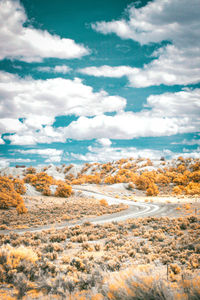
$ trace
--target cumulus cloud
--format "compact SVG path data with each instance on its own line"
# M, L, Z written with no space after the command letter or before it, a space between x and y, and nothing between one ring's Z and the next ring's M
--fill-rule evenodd
M138 137L157 136L163 136L172 135L180 133L195 132L199 130L200 123L199 119L200 109L199 96L200 98L200 89L189 90L189 89L175 93L165 93L161 95L152 95L148 97L146 107L148 108L136 113L132 112L123 112L113 116L100 115L93 118L80 117L77 121L72 122L68 127L64 129L66 137L77 139L79 140L84 139L100 138L117 139L130 139Z
M102 139L97 139L97 142L101 145L107 147L111 146L112 142L111 143L110 139L106 138L100 138Z
M131 158L129 157L138 158L142 158L159 159L162 157L166 157L167 159L172 158L177 158L181 156L185 158L200 158L200 148L195 151L191 151L188 153L175 153L167 149L166 149L162 151L150 149L139 149L132 147L123 148L119 147L111 148L93 148L92 146L86 154L81 154L73 153L69 156L68 160L79 160L85 162L100 162L113 161L118 160L122 158Z
M168 85L181 84L185 85L200 82L200 41L199 37L200 23L199 14L200 8L200 4L199 0L170 0L166 1L160 0L155 0L140 8L132 6L128 9L129 16L128 20L124 19L108 22L98 22L92 25L93 29L104 34L114 33L123 39L131 39L138 42L142 45L152 43L159 43L163 41L169 41L170 43L161 48L152 55L155 59L150 63L141 68L132 68L124 66L114 67L104 66L100 68L87 68L82 70L82 73L97 76L120 77L126 75L131 85L135 87L147 87L147 86L164 84Z
M122 110L126 105L126 100L119 96L111 96L103 90L98 92L94 92L92 87L84 84L81 79L77 78L73 80L61 78L56 78L44 80L35 80L32 78L21 78L12 74L4 72L0 72L0 77L1 81L0 86L0 117L9 118L37 118L42 120L46 119L44 124L51 123L53 117L61 115L71 115L69 114L89 116L100 114L106 112L110 112Z
M8 167L9 167L10 163L16 163L14 164L23 163L28 163L35 162L35 160L22 158L15 158L17 159L11 158L0 158L0 169L2 169Z
M194 139L189 140L185 139L183 141L179 142L174 142L171 144L179 144L192 146L195 145L200 145L200 140Z
M20 133L18 136L14 135L7 137L14 144L36 144L38 141L43 143L58 140L64 142L61 130L54 130L51 126L54 122L56 116L64 115L91 116L101 114L105 112L122 111L126 105L126 100L119 96L111 96L103 90L98 92L94 92L92 87L84 84L81 79L77 78L73 80L68 79L58 78L43 80L35 80L32 78L21 78L13 74L4 72L0 72L0 77L1 81L0 86L0 129L1 133ZM22 121L18 120L22 117Z
M5 142L1 137L0 140L0 145L5 144Z
M89 54L89 50L81 44L77 44L74 40L65 38L61 38L57 35L51 35L48 31L44 30L36 29L31 26L23 26L26 21L27 23L27 17L25 11L23 7L18 0L0 0L0 41L1 39L0 48L0 59L8 58L11 59L16 59L27 62L39 62L48 57L54 57L62 59L67 59L80 58L85 55Z
M71 68L69 66L65 65L58 65L54 67L45 66L43 67L38 67L37 70L41 72L56 73L60 73L65 74L70 72L71 70Z
M20 150L16 150L16 152L17 152L24 155L38 155L44 158L46 158L45 162L60 162L62 158L63 152L63 150L59 150L50 148L45 148L47 149L36 149Z
M135 69L128 66L123 66L113 67L105 65L104 66L96 67L87 67L82 69L78 69L78 73L79 72L83 74L89 75L97 77L102 77L100 76L114 78L119 78L123 76L128 76L132 74L133 74L133 70Z
M200 112L200 105L199 101L200 93L200 89L195 89L193 90L187 89L176 93L165 93L161 95L152 95L147 98L147 103L142 111L135 113L122 111L113 116L110 116L102 114L89 118L84 116L79 117L76 121L71 122L67 127L62 127L54 128L49 125L43 127L39 130L33 131L20 131L16 134L6 137L12 144L16 144L28 138L33 139L35 143L66 142L65 141L70 138L78 140L97 139L100 143L109 144L108 139L130 139L140 137L146 137L150 136L154 137L162 136L166 136L183 133L196 132L199 130L200 124L199 118Z
M181 156L181 157L186 158L190 158L199 159L200 157L200 148L198 148L198 149L194 151L190 151L186 153L178 153L177 155L177 153L173 155L173 158L177 158Z
M83 154L71 153L71 157L68 159L75 159L83 161L94 162L102 162L109 161L118 160L122 158L131 158L129 157L137 158L141 157L143 158L158 159L163 156L169 156L172 154L170 150L165 150L161 151L157 150L147 149L140 150L134 147L128 147L124 148L120 147L91 147L92 146L88 147L89 151L85 154Z
M0 158L0 169L1 169L5 168L9 166L9 163L7 159L4 159Z

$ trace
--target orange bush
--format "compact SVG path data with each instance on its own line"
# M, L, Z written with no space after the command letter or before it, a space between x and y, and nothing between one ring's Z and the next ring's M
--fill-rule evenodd
M170 182L171 181L169 177L164 174L158 174L156 177L156 183L157 183L163 186L167 186Z
M114 184L115 182L115 177L113 176L107 176L106 178L105 176L104 183L107 184Z
M26 169L26 174L35 174L36 173L36 169L34 167L30 167Z
M27 212L26 208L25 207L24 202L22 198L19 193L16 192L14 188L14 185L11 179L8 179L10 178L0 176L0 208L6 209L10 207L17 207L18 209L18 213L23 213Z
M175 186L173 189L173 194L178 195L182 194L185 190L184 186L177 185L179 186Z
M147 189L146 191L146 195L149 196L157 196L159 193L158 187L155 185L157 184L151 183Z
M100 202L101 205L104 206L108 206L108 204L107 200L103 199L101 199Z
M190 182L186 187L185 189L186 193L186 194L191 195L200 195L200 183L194 182Z
M51 191L49 187L47 186L43 188L42 194L46 196L50 196L51 195Z
M23 195L26 193L26 188L24 184L24 181L17 178L15 178L14 180L13 178L14 187L15 191L20 194Z
M28 174L24 177L24 181L27 183L29 183L35 187L37 191L42 192L44 191L44 193L46 192L50 185L54 184L55 181L54 181L53 177L49 176L48 174L44 172L39 172L41 173L33 174Z
M183 173L185 174L177 174L173 181L174 183L178 185L182 185L184 186L188 184L189 180L188 176L186 175L188 174Z
M18 214L23 214L28 212L28 211L24 204L22 203L20 203L16 208Z
M149 186L151 184L151 180L146 176L142 174L143 175L141 175L137 178L135 182L136 186L139 190L146 190Z
M55 196L62 197L69 197L72 193L72 188L71 186L66 184L63 182L64 183L59 183L55 193Z

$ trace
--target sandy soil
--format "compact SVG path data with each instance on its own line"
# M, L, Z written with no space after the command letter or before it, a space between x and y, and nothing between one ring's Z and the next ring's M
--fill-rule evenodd
M167 203L178 204L191 203L195 203L200 204L200 197L198 196L186 196L182 195L178 196L166 195L150 196L146 196L144 192L143 191L135 190L128 190L127 188L127 184L121 183L119 184L107 185L103 185L87 184L74 186L74 188L78 189L83 190L93 191L97 193L101 193L108 196L114 197L117 199L131 200L133 201L140 202Z

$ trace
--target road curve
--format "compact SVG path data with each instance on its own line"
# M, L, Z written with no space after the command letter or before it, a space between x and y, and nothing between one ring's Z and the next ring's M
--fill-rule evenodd
M19 233L17 234L22 234L26 232L40 232L44 230L53 229L51 228L58 229L62 229L66 227L66 226L71 227L78 225L82 225L84 222L89 221L94 224L100 224L112 222L117 222L126 220L132 218L151 216L167 216L171 215L174 211L174 205L164 204L159 203L155 204L149 203L136 203L130 200L119 199L113 198L115 197L108 196L102 193L91 191L89 191L83 188L73 188L75 191L80 192L85 196L89 197L93 197L97 199L103 199L107 200L108 204L120 204L122 203L128 205L128 209L121 211L117 213L91 218L85 218L79 221L75 222L64 222L61 224L56 224L44 225L37 227L26 228L22 229L4 230L0 230L0 234L8 234L12 232Z

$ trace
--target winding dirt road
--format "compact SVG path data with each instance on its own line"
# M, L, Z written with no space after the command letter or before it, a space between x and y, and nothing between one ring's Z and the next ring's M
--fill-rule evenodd
M101 224L110 222L114 222L123 221L132 218L151 216L159 216L157 217L166 216L175 216L176 214L175 207L177 206L173 204L153 203L136 203L130 200L119 199L94 191L89 191L83 188L74 188L74 190L78 192L80 191L84 196L89 197L93 197L97 199L103 199L107 200L108 204L118 204L122 203L128 205L128 209L122 211L117 213L107 215L103 215L98 217L92 218L85 218L79 221L75 222L64 222L61 224L53 224L21 229L5 230L0 230L0 234L9 234L10 232L14 232L20 234L27 232L40 232L44 230L53 229L51 228L58 229L62 229L66 227L66 226L71 227L76 225L80 225L87 221L89 221L94 224Z

